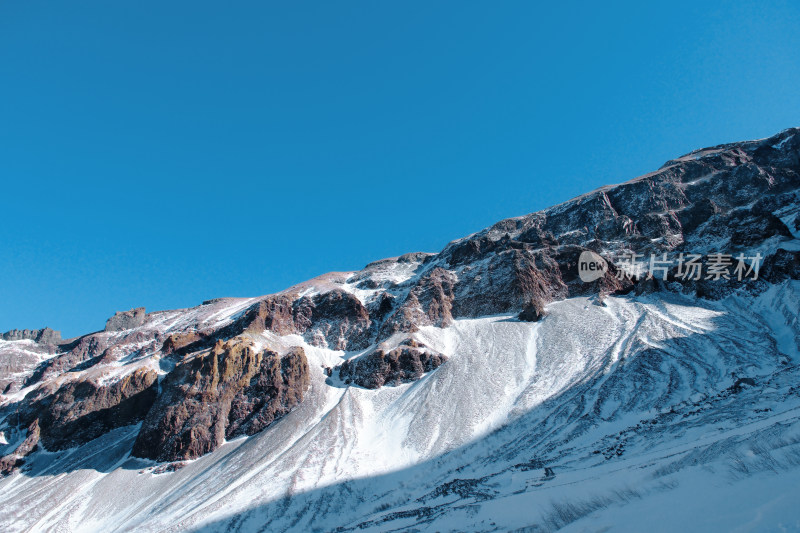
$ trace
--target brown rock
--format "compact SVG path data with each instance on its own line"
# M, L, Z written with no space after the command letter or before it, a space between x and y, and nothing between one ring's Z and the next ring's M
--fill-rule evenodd
M243 337L237 337L228 341L219 341L212 349L180 363L163 381L161 395L145 420L133 450L133 455L165 461L192 459L216 449L226 437L256 433L287 413L300 402L309 383L309 372L306 358L302 348L295 348L283 357L270 350L257 350L252 341Z
M192 330L191 332L175 333L170 335L164 342L162 348L163 355L168 355L186 350L187 348L191 349L206 338L206 334Z
M88 442L112 429L136 423L144 418L154 401L157 393L157 373L149 369L141 368L108 385L98 385L88 380L70 381L53 391L51 387L41 387L25 398L25 403L20 410L20 420L24 423L32 423L38 420L43 445L50 450L60 450Z
M358 358L345 361L339 368L339 377L347 383L354 383L365 388L376 389L387 384L396 384L418 380L423 374L434 370L446 361L446 357L410 339L396 348L387 352L379 349Z
M40 437L40 430L38 420L31 423L27 429L27 435L25 439L12 453L0 458L0 476L4 476L9 474L24 464L25 460L24 458L33 452L38 448L38 444Z

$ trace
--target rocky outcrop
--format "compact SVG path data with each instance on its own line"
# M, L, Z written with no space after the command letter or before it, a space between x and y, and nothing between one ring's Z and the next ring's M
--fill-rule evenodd
M302 348L294 348L282 357L273 351L261 348L245 337L238 337L224 342L220 340L213 348L182 361L163 381L161 394L145 420L133 449L133 455L164 461L192 459L216 449L227 438L256 433L285 415L300 402L309 383L308 363Z
M453 273L441 267L435 267L420 277L409 291L407 297L385 321L380 330L380 338L384 338L398 332L411 333L423 326L432 325L439 327L445 327L451 324L453 319L453 302L455 297L454 290L458 277Z
M59 450L86 443L113 429L140 422L150 409L157 395L157 373L152 369L141 368L107 385L101 385L89 380L73 380L59 386L51 385L40 387L26 397L18 411L19 419L23 425L38 422L42 444L49 450Z
M36 330L30 330L26 329L22 330L14 329L2 334L0 337L4 340L9 341L32 340L38 343L49 345L54 345L61 342L61 335L59 331L55 331L47 327Z
M111 317L107 320L105 327L105 332L117 332L135 328L140 326L144 323L146 315L144 306L123 312L118 311Z
M539 322L546 314L544 307L539 300L534 300L526 306L518 316L521 321L530 322Z
M502 248L493 254L486 260L459 272L455 293L456 298L453 304L453 313L455 317L474 317L518 311L531 301L544 303L567 296L567 288L562 279L562 273L558 262L553 258L549 249L535 251L531 245L525 246L504 237L500 239Z
M709 253L717 251L724 253L752 252L766 242L792 239L794 235L783 220L798 220L800 183L800 129L791 129L766 140L720 146L697 151L667 163L658 171L614 187L605 187L549 209L518 218L504 220L487 229L448 245L437 257L428 260L429 266L412 284L404 299L395 303L395 310L380 327L381 337L425 325L445 326L453 319L519 311L530 305L540 306L569 296L626 293L640 284L639 291L668 284L644 283L618 276L620 256L632 251L648 258L650 254ZM672 273L667 281L682 284L684 290L695 291L699 296L719 298L748 284L681 280ZM578 278L578 258L585 249L600 254L608 263L608 272L599 279L586 284ZM766 278L792 277L794 267L784 251L768 252L764 265Z
M22 443L14 449L12 453L6 455L0 458L0 476L4 476L9 474L24 464L26 457L37 449L40 438L40 430L38 420L34 420L28 427L26 432L26 436Z
M403 344L389 351L378 349L357 358L345 361L339 368L339 377L347 384L355 384L368 389L376 389L386 385L394 385L417 380L425 373L433 371L446 361L446 357L436 352L412 339L408 339Z
M162 346L162 353L167 356L176 353L189 353L202 344L208 337L205 333L194 331L174 333L167 337Z
M107 336L102 334L89 334L59 346L59 352L52 358L42 363L26 380L25 386L29 386L61 374L78 368L101 356L109 347L109 340Z
M311 344L338 350L355 350L367 348L374 341L374 331L369 311L357 297L341 289L333 289L323 293L310 296L297 297L290 294L281 294L268 297L251 307L238 322L236 334L244 332L259 333L268 330L280 335L300 334Z
M291 334L296 332L295 325L295 314L294 309L295 299L288 295L275 295L267 298L251 308L245 318L245 326L244 330L259 333L266 330L272 331L279 335Z
M9 342L0 344L0 395L9 394L18 390L24 386L29 375L35 372L37 368L42 366L42 360L50 356L57 349L52 345L44 345L36 343L26 343Z
M343 290L334 289L328 292L310 297L304 297L297 300L293 308L295 329L312 344L338 350L357 350L367 348L372 342L371 320L368 311L357 297Z

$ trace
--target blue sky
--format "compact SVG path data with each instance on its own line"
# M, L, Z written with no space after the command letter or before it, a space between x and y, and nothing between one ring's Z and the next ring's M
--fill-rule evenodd
M211 297L263 295L328 271L359 269L369 261L412 251L438 251L448 242L505 218L536 211L604 184L623 181L657 168L666 160L702 146L766 136L800 123L800 6L797 2L575 3L542 6L531 2L309 2L101 1L51 2L0 2L0 329L54 327L68 337L100 329L112 312L142 305L152 310L193 306Z

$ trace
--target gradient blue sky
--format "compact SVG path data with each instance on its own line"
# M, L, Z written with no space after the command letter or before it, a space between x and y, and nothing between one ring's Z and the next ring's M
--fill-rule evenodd
M142 305L151 310L191 306L211 297L264 295L327 271L358 269L371 260L417 250L432 251L503 218L532 212L608 183L625 181L697 147L766 136L800 123L800 2L591 2L541 6L531 2L362 2L50 1L0 1L0 330L51 326L67 337L98 330L112 312Z

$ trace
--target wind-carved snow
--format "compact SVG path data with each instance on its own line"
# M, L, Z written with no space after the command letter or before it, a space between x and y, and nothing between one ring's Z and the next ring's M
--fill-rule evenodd
M549 304L543 321L525 324L508 315L456 320L449 328L425 327L414 338L449 357L446 363L417 382L371 390L345 385L324 371L352 355L309 345L298 335L279 337L265 331L263 341L270 346L304 346L313 381L305 399L296 409L259 435L233 441L171 473L153 474L153 463L128 457L138 427L120 428L76 450L33 455L31 470L0 480L0 515L10 531L62 528L101 531L137 529L155 531L170 527L239 531L328 530L336 528L382 531L416 527L428 530L504 530L534 526L544 531L566 527L576 531L624 522L634 531L638 513L652 511L670 500L691 505L699 487L726 495L719 503L744 523L751 519L770 524L788 514L786 494L800 478L800 402L798 398L798 282L784 282L757 298L736 296L717 303L665 293L654 296L607 298L605 307L581 297ZM736 506L748 493L751 481L759 486L785 488L759 494L761 506ZM647 527L667 531L677 523L666 518ZM756 384L733 387L743 377ZM544 466L552 468L555 476L544 475Z

